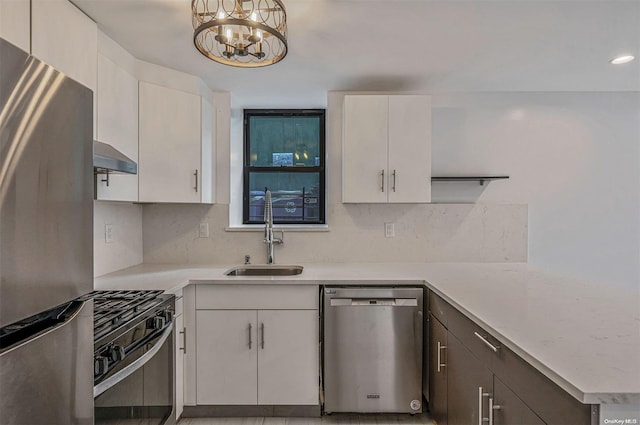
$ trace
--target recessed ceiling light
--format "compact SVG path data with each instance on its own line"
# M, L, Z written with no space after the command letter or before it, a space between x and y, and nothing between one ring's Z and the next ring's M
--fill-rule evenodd
M610 60L610 63L615 65L624 64L632 61L636 58L632 55L622 55L614 58Z

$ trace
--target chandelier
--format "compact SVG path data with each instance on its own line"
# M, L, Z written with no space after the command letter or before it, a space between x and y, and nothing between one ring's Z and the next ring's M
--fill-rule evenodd
M286 24L286 10L281 0L192 0L192 9L195 47L205 56L214 61L231 66L244 67L261 67L276 63L283 59L287 53Z

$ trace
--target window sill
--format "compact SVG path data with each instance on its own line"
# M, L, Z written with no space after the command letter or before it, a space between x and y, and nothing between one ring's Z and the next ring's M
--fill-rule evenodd
M330 230L328 224L320 225L302 225L291 224L287 225L274 225L274 230L282 230L288 232L329 232ZM227 232L260 232L264 231L264 225L260 224L256 224L254 225L247 225L229 226L224 229Z

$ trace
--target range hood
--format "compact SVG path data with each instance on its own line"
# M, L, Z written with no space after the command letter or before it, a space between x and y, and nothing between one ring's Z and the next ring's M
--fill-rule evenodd
M109 144L94 140L93 145L93 163L96 173L104 173L119 172L131 174L137 174L137 164L132 160Z

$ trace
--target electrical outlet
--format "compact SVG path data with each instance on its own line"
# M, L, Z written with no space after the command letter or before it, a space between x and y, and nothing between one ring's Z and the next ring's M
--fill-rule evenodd
M385 237L389 238L394 237L395 237L395 227L394 223L385 223Z
M209 236L209 227L208 223L200 223L199 225L198 234L199 238L208 238Z
M113 224L105 224L105 243L109 244L114 242L114 228Z

